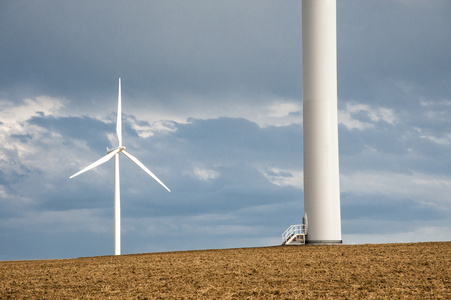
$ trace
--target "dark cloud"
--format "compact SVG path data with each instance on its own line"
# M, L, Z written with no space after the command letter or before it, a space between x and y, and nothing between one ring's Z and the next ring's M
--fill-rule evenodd
M106 123L102 121L87 117L69 117L41 116L31 118L28 122L32 125L36 125L46 129L49 133L49 135L56 132L64 136L69 141L73 141L70 143L76 143L76 141L85 141L91 149L101 149L111 145L107 138L107 133L115 133L115 125L111 123Z
M438 0L433 2L391 1L380 1L368 3L361 3L350 1L340 1L337 6L339 77L339 93L343 98L376 101L385 105L393 102L395 98L393 92L398 95L401 83L408 88L413 89L412 95L419 94L436 98L444 90L450 91L447 81L450 77L451 61L450 53L446 50L451 46L451 40L447 32L451 27L451 22L449 16L451 5L448 1Z
M389 220L404 221L426 222L432 220L443 220L449 218L449 214L440 207L430 205L425 202L421 203L410 199L397 199L388 197L384 194L370 194L372 195L357 194L351 195L346 193L342 195L342 217L344 220L355 219L361 219L389 221Z
M176 135L190 142L191 146L195 147L193 152L199 155L198 161L212 159L217 162L222 160L226 163L231 163L235 164L239 161L244 161L251 166L254 161L261 162L269 166L276 161L282 163L284 167L295 164L299 164L298 168L301 168L299 154L302 148L302 128L298 125L294 125L279 127L272 126L261 128L256 124L247 120L242 119L220 118L211 120L191 120L191 124L179 126Z
M50 1L35 3L10 2L2 4L1 24L10 30L2 31L0 38L8 42L2 44L2 50L7 58L0 63L11 72L1 74L2 88L10 87L19 79L36 88L41 93L52 91L53 96L78 97L82 102L94 96L105 96L109 81L120 76L129 79L131 90L139 91L143 95L153 94L168 97L171 93L212 94L236 94L237 88L244 92L255 89L299 96L300 68L300 4L293 1L282 5L266 1L243 2L237 1L228 2L184 1L167 2L155 1L135 1L132 5L120 2L102 1L94 3L75 4Z

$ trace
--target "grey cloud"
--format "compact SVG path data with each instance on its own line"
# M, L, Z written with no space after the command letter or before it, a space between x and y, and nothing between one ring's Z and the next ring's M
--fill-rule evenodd
M1 16L5 30L0 38L9 41L1 46L9 58L1 62L11 73L1 75L3 87L14 85L17 78L27 78L28 83L39 89L45 87L55 95L69 95L83 99L104 95L108 80L122 76L131 80L131 90L144 90L160 96L184 92L199 94L235 93L237 88L246 91L254 89L299 95L300 58L298 54L300 49L299 3L289 2L282 5L266 1L244 2L173 1L169 2L153 1L136 1L132 4L109 1L79 4L43 1L33 3L11 2L3 4Z
M111 146L107 138L107 133L115 133L115 125L111 123L105 123L105 122L87 117L68 117L42 116L40 117L33 117L27 122L30 124L39 126L46 129L49 133L53 132L57 132L61 134L69 140L74 140L86 141L90 148L97 149L103 149L107 146Z
M344 220L355 219L389 220L406 221L426 222L432 220L444 220L449 218L449 214L441 206L434 206L418 199L397 199L388 197L384 194L360 195L356 194L352 195L348 194L344 194L342 197L342 216ZM347 233L352 233L348 231Z
M121 157L122 209L125 228L137 218L149 223L155 218L163 217L174 222L181 219L191 223L178 223L183 229L184 235L194 240L203 226L212 227L223 226L233 228L242 228L247 231L237 235L225 232L211 237L205 245L212 247L219 238L247 237L252 232L251 236L260 230L258 224L272 217L272 224L283 223L287 214L277 214L283 203L291 203L300 199L301 191L290 187L283 188L270 184L260 171L270 166L280 167L291 166L293 157L300 163L299 149L301 142L299 125L262 128L247 120L226 118L207 120L193 120L187 124L174 124L176 130L171 133L159 133L147 138L139 137L126 121L142 122L129 115L124 120L124 141L128 150L135 155L166 183L171 187L173 193L168 193L130 161ZM12 205L4 214L4 223L11 219L22 220L28 214L60 213L69 215L78 210L97 211L96 215L107 220L112 218L113 166L111 162L69 181L68 176L82 167L69 162L74 161L94 159L104 147L106 133L114 132L111 124L96 119L69 117L41 116L30 119L28 123L41 127L48 136L57 133L69 139L85 141L89 149L78 147L74 141L62 146L72 150L67 155L62 147L59 160L67 162L59 165L61 169L57 174L35 167L35 171L29 172L21 178L5 177L4 185L11 188L11 201L18 196L32 199L33 205L25 203L20 207ZM205 182L189 174L197 165L218 172L219 177ZM191 217L209 215L228 216L227 220L212 220L207 223L192 223ZM52 146L52 138L41 141L32 138L26 141L41 150ZM280 147L288 138L298 141L286 150L287 155L276 155ZM97 244L79 252L97 256ZM44 240L53 235L55 241L62 240L61 233L46 234ZM65 254L62 247L59 252L48 252L57 257L71 254L71 250ZM87 215L80 222L95 224L96 220ZM199 248L202 243L186 243L187 248ZM96 233L86 233L86 240L95 239ZM262 211L262 207L277 205L277 209ZM133 240L130 244L140 248L145 244ZM14 241L15 245L32 241L32 239ZM43 257L48 257L41 245L42 250L35 250ZM197 228L191 233L185 230L191 227ZM23 252L21 257L31 257L29 253ZM140 232L132 232L131 236L140 236ZM175 245L168 243L167 247L174 250ZM67 235L80 237L80 232ZM275 228L271 230L278 233L281 229ZM25 228L15 230L29 232ZM46 230L45 224L39 224ZM291 212L295 215L301 212ZM137 252L128 248L130 252Z
M185 139L191 142L191 146L196 147L194 153L198 153L202 156L198 160L204 160L210 158L217 161L225 160L228 163L242 159L250 164L254 161L258 161L271 167L271 163L276 161L286 167L300 162L300 154L302 147L302 129L299 125L295 125L276 127L272 126L261 128L256 124L243 119L220 118L212 120L192 120L192 124L179 126L176 135Z
M448 33L451 26L449 15L451 8L449 1L421 2L395 1L359 2L347 1L338 6L338 34L339 78L340 94L346 98L365 98L376 99L387 104L393 97L381 99L375 92L385 88L389 92L395 88L394 83L404 82L425 96L438 97L436 91L445 89L449 91L449 87L446 83L450 76L450 54L447 50L451 45L451 40Z
M14 134L10 136L12 137L11 138L19 140L20 142L25 144L28 143L29 140L32 139L32 135L30 134Z

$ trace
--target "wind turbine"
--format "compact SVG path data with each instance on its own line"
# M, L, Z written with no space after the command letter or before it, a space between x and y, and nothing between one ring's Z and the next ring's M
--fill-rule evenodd
M125 151L125 148L122 144L121 98L121 78L119 78L118 105L116 131L118 140L118 147L111 149L107 149L107 155L106 155L73 175L69 177L72 178L92 169L110 160L114 156L115 160L114 177L114 255L121 255L121 228L120 197L120 187L119 164L119 153L123 154L137 165L170 192L170 189L159 179L143 164L135 157L129 153Z

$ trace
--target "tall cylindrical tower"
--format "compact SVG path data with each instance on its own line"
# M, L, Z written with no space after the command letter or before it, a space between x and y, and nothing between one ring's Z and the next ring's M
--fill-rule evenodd
M337 100L337 53L336 30L336 0L302 0L302 32L303 116L304 208L308 221L308 230L305 243L342 243L341 230L338 143Z

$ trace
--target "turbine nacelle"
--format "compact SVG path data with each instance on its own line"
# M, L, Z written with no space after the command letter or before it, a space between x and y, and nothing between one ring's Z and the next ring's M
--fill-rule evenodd
M121 151L125 150L126 147L124 146L120 146L115 148L109 149L107 146L107 154L109 154L114 151L118 149L119 151L117 152L123 152Z

